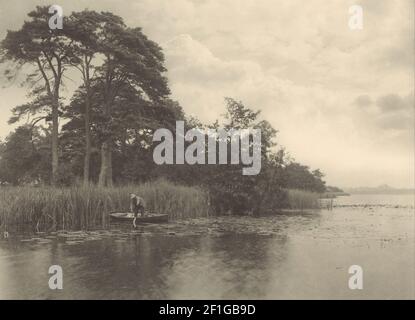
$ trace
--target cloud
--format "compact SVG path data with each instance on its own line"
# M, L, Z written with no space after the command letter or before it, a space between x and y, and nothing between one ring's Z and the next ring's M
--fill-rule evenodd
M366 107L371 105L372 103L372 99L367 95L361 95L357 97L354 102L357 106L362 107Z
M365 140L372 150L378 154L382 154L384 159L392 153L403 160L412 161L414 154L414 125L415 121L414 110L414 98L413 93L403 94L389 93L391 94L383 94L373 97L366 95L360 95L354 101L352 105L356 107L351 113L354 125L359 138L363 143ZM412 168L407 174L410 176ZM385 162L385 166L390 165Z
M415 123L414 120L414 102L413 95L408 95L403 97L396 94L388 94L390 95L381 96L377 101L377 105L380 111L378 118L376 120L377 125L382 129L386 130L403 131L410 137L412 136L413 128Z
M390 94L382 96L376 101L377 106L379 107L382 112L395 112L404 111L404 112L412 110L413 106L413 100L409 94L407 97L402 97L396 94Z
M203 86L208 86L212 84L217 85L222 85L225 83L230 83L237 82L251 72L255 72L256 65L252 63L236 61L226 62L213 55L211 51L200 43L187 34L182 34L164 44L165 51L169 73L182 82L197 83Z

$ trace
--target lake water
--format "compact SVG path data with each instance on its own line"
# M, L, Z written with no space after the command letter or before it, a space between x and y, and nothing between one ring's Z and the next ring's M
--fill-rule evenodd
M11 234L9 238L0 240L0 299L256 299L295 299L299 298L358 299L415 299L414 195L354 195L337 198L332 211L324 210L307 213L288 214L269 217L221 217L191 220L160 225L146 225L134 231L130 226L115 225L108 231L31 235ZM349 275L348 270L351 265L360 265L363 269L363 290L351 290L348 286ZM63 290L50 290L48 284L50 265L60 265L63 270Z

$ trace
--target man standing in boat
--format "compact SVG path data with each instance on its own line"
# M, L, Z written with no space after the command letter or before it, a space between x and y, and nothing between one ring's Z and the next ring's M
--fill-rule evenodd
M142 218L143 217L145 216L145 207L144 200L140 197L132 193L130 193L130 211L134 213L134 215L133 226L136 227L136 219L138 215L139 211Z

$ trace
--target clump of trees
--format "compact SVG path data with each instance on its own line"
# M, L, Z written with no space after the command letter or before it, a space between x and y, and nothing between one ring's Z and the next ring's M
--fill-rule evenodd
M29 18L18 31L9 31L1 44L1 62L9 65L4 75L10 80L15 79L20 69L27 75L23 84L28 88L29 103L13 107L10 124L28 119L26 124L19 127L0 143L0 182L16 185L32 183L36 184L69 185L81 182L86 185L93 183L102 186L110 186L114 184L137 183L163 178L185 185L200 185L209 191L212 206L219 212L261 212L284 206L286 189L298 189L319 192L325 191L324 175L318 170L311 171L308 167L295 162L275 142L277 131L266 121L260 119L260 113L231 98L225 98L226 111L223 123L203 125L196 119L186 117L180 105L170 98L170 92L165 74L164 57L160 46L146 37L140 28L132 28L125 25L122 18L111 13L86 10L73 13L65 19L63 29L50 30L48 24L48 7L38 7L28 14ZM152 156L155 145L152 140L153 132L160 127L173 130L178 119L184 121L187 128L195 127L216 128L221 125L226 129L260 128L262 133L262 170L258 176L241 176L242 165L155 165ZM61 90L69 76L75 74L78 87L71 97L64 97Z
M29 18L20 30L8 32L1 45L1 61L11 63L14 67L7 69L6 74L9 79L13 79L17 71L24 67L29 71L25 81L33 101L13 109L14 115L12 121L19 121L23 116L43 114L41 118L48 120L50 124L51 154L51 184L58 184L62 148L59 135L59 120L65 117L65 108L61 98L61 89L64 84L64 79L70 69L80 70L81 79L78 89L72 99L72 104L83 103L81 108L85 141L84 164L84 182L88 184L90 177L90 161L92 150L91 130L93 125L90 113L92 107L99 108L100 119L95 124L95 129L99 131L99 144L101 163L100 167L99 184L105 186L112 186L112 155L120 122L128 116L130 124L140 113L135 111L129 115L127 109L119 106L127 100L130 108L141 109L145 107L154 108L168 106L167 99L169 92L165 75L164 58L160 47L144 35L140 28L130 28L125 25L122 18L107 12L84 11L71 14L65 21L65 28L51 30L48 25L49 14L47 6L39 7L28 14Z

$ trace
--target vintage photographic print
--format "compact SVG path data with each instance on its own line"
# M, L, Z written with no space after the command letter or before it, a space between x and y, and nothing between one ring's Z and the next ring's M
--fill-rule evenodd
M414 0L102 0L16 1L0 0L0 300L150 300L165 301L156 311L157 315L190 317L200 313L212 315L256 315L255 300L415 300L414 135ZM204 309L177 301L205 300ZM232 304L209 305L209 300L233 300Z

